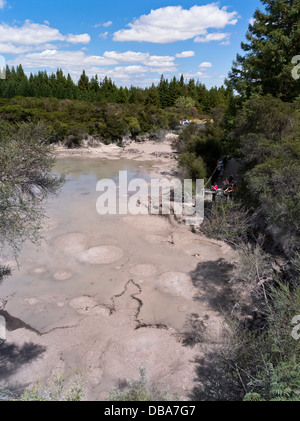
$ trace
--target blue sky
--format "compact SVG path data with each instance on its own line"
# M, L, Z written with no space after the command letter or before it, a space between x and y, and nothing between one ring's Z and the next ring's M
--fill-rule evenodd
M100 79L107 75L119 86L148 86L159 81L161 74L168 78L177 77L183 74L186 79L193 78L205 84L209 87L222 85L238 52L256 8L264 8L259 0L244 1L240 0L203 1L134 0L129 2L118 0L54 0L50 1L32 0L0 0L0 53L9 65L22 64L26 72L36 72L40 70L54 71L60 67L76 81L84 68L89 76L98 75Z

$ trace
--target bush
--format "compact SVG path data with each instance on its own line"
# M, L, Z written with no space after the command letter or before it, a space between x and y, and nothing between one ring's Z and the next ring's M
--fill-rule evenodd
M81 372L70 375L71 376L66 377L56 376L53 382L49 383L43 387L38 383L34 386L26 390L22 393L20 397L16 398L11 398L7 400L20 401L82 401L85 395L85 388L86 382Z
M288 255L300 247L300 152L299 138L300 130L299 104L288 104L269 95L265 97L256 97L247 102L236 121L236 128L232 135L240 139L243 164L242 171L244 182L242 191L244 203L249 207L255 208L253 216L253 227L266 234L272 239L274 247Z
M179 161L179 165L181 169L182 177L185 178L190 178L193 180L202 179L206 179L207 175L206 168L203 159L200 157L196 157L196 155L192 153L185 153L180 156Z
M141 367L139 370L140 374L140 378L137 380L127 380L121 385L117 387L113 388L109 396L109 401L166 401L173 400L175 399L170 397L167 390L162 386L158 384L150 384L148 380L147 373L145 368Z

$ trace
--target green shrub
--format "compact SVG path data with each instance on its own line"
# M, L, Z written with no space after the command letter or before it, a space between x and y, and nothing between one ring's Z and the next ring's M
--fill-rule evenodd
M32 387L24 391L21 396L15 399L10 399L8 400L27 401L81 401L85 398L85 393L86 381L80 372L71 375L67 377L57 376L55 377L54 381L47 384L43 386L38 383Z
M142 367L139 370L140 374L140 378L137 380L126 380L122 386L115 387L111 392L108 400L113 401L163 401L174 400L174 397L172 398L164 386L157 384L150 384L147 375L146 369Z

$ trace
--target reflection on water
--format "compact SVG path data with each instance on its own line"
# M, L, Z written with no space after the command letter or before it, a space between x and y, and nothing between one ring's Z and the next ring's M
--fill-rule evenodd
M148 182L152 164L122 160L116 161L106 161L98 159L70 158L59 158L56 167L58 173L67 173L67 180L59 196L50 200L47 209L47 226L41 246L38 248L29 244L25 246L20 257L20 270L15 270L12 277L1 286L1 297L8 300L6 311L41 332L46 332L55 327L67 325L69 321L74 321L75 312L69 304L71 300L82 295L91 296L104 305L110 305L112 296L120 293L128 280L133 279L142 286L141 298L145 300L142 315L147 323L167 323L179 329L183 326L186 316L182 308L192 311L191 304L185 305L186 298L170 294L157 287L156 278L167 272L189 272L192 264L192 258L178 250L167 247L158 246L156 241L149 241L150 237L167 239L173 228L160 217L153 217L152 223L145 228L138 217L126 217L115 215L99 216L96 211L96 202L99 195L96 191L96 185L99 179L110 178L117 182L120 171L128 171L128 180L135 178L145 178Z

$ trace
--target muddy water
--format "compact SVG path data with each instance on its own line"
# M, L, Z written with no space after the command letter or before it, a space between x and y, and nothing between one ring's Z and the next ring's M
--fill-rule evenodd
M202 246L185 237L176 239L176 229L165 218L157 216L125 216L113 215L99 216L96 211L96 201L100 194L95 191L98 179L108 178L118 180L119 171L128 170L128 179L143 178L149 181L153 163L145 163L120 160L110 161L72 157L74 158L60 158L57 163L57 171L67 173L67 181L58 197L50 200L47 206L47 228L44 233L44 239L38 248L29 244L25 246L20 257L20 269L15 269L12 277L1 285L1 298L7 300L5 310L11 315L42 334L74 322L83 315L76 312L76 299L84 297L92 297L103 306L111 308L113 297L123 293L125 284L132 279L140 288L139 298L143 304L138 317L140 322L145 324L166 325L179 331L183 330L188 314L201 312L199 301L193 299L196 293L188 274L197 267L199 256L204 260L217 261L221 256L216 247L209 245Z

